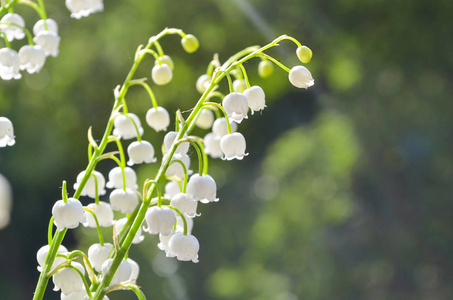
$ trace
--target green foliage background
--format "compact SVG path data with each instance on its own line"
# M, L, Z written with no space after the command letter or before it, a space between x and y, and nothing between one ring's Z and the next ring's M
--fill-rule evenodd
M220 203L200 206L201 217L195 221L194 233L201 243L200 264L183 263L164 258L156 246L157 238L147 236L143 244L133 247L130 256L141 263L141 273L138 282L150 299L274 299L278 300L357 299L453 299L452 174L452 85L452 1L340 0L336 1L256 0L179 1L105 0L105 12L79 20L70 19L63 1L47 1L48 14L58 22L62 39L59 57L49 59L39 75L26 75L19 81L0 83L0 114L9 117L15 125L16 145L0 151L0 171L13 183L14 209L10 226L0 232L0 299L31 299L37 277L35 253L46 241L47 226L53 203L60 198L61 181L65 178L71 184L86 165L86 130L92 125L94 137L100 138L107 120L115 86L123 81L131 64L136 47L166 27L179 27L199 38L201 46L198 52L188 56L181 48L177 37L170 37L162 43L165 51L173 57L176 66L173 80L169 86L153 88L160 104L172 111L190 109L199 97L194 88L195 81L205 70L214 53L219 53L221 61L249 45L266 43L281 34L292 35L314 50L313 60L308 66L317 84L306 92L290 86L285 72L277 69L270 79L257 78L257 60L246 64L252 83L261 85L266 92L268 108L241 124L240 130L246 138L250 155L240 162L210 161L211 174L218 182ZM92 230L78 229L66 237L64 244L73 250L79 244L86 249L96 238ZM130 108L142 119L151 104L144 90L134 89L128 97ZM288 66L298 65L294 46L288 42L271 53ZM164 135L145 128L145 137L158 149ZM151 165L138 168L140 178L153 177L156 166ZM138 76L148 77L154 61L150 58L141 66ZM16 11L27 16L29 27L38 19L26 7ZM135 299L131 292L116 292L110 299ZM52 292L50 282L46 299L59 299L59 293ZM101 163L98 168L106 175L113 164Z

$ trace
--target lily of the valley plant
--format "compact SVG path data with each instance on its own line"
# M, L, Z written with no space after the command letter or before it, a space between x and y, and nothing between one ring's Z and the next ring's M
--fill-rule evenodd
M194 218L198 217L197 210L198 203L207 204L218 201L215 179L209 175L208 156L225 160L242 159L246 156L246 139L238 130L238 124L245 122L253 113L265 109L265 92L260 86L251 85L244 63L254 58L260 61L258 67L259 74L264 77L271 76L274 63L289 73L289 81L298 88L307 88L313 85L314 81L308 69L303 66L296 66L290 69L265 52L286 39L298 45L296 53L302 63L308 63L312 55L310 49L289 36L281 36L263 47L253 46L240 51L222 64L215 55L205 74L201 75L195 85L201 96L187 116L178 111L173 119L158 100L145 78L135 79L134 75L141 62L148 57L155 59L155 64L150 73L153 83L159 85L166 85L172 80L174 67L171 57L164 53L160 40L167 35L180 35L183 49L190 54L200 46L196 37L179 29L166 29L157 35L151 37L146 46L138 46L132 66L123 84L114 89L114 103L103 135L98 143L88 129L88 164L71 186L76 190L68 196L70 189L63 180L62 199L55 202L49 224L48 241L37 253L40 276L33 299L42 299L49 281L52 277L55 291L61 291L61 299L107 299L109 293L121 289L131 290L141 299L147 299L136 283L139 276L139 265L127 255L132 244L138 244L145 238L154 238L158 248L177 260L197 262L203 258L198 256L200 245L198 240L191 232ZM77 228L80 224L98 231L99 241L84 250L70 250L61 244L68 230ZM129 111L126 99L129 88L145 88L153 105L146 113L144 122L135 114ZM157 175L139 184L133 166L145 163L160 164ZM140 138L145 130L141 123L146 123L154 131L168 131L161 145L154 145ZM105 160L113 160L118 165L110 171L107 178L95 169ZM203 138L191 135L195 126L212 131ZM105 239L102 235L100 227L110 227L113 235ZM79 199L82 195L94 199L93 203L84 206ZM106 153L105 148L110 144L116 145L115 151ZM109 202L100 201L99 197L109 192ZM113 210L124 214L123 218L115 220ZM193 160L198 161L193 173L190 165ZM189 157L188 152L192 148L197 157ZM175 123L174 130L170 130L171 120ZM6 136L6 131L0 128L0 133Z

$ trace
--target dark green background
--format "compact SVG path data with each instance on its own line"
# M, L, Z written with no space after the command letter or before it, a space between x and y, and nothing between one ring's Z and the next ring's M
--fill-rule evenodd
M250 45L267 43L280 34L292 35L313 50L315 56L308 66L315 79L315 86L306 91L291 87L283 70L277 69L269 80L257 78L257 60L246 64L252 84L260 84L266 93L268 108L239 125L250 154L242 161L210 161L211 174L217 180L220 203L200 206L201 217L195 220L194 233L201 243L200 264L180 263L173 259L163 259L155 237L147 236L142 244L131 249L130 257L140 262L141 272L138 282L150 299L274 299L278 300L313 299L438 299L453 299L453 232L452 87L453 41L452 1L446 0L432 1L414 0L390 1L386 0L290 1L261 0L249 1L106 0L104 12L79 20L70 19L62 1L47 1L47 14L58 22L62 39L59 57L49 58L39 76L24 74L22 80L0 83L0 115L9 117L15 125L16 146L0 149L0 170L13 184L14 206L10 226L0 232L0 299L31 299L38 276L35 253L46 241L47 226L53 203L61 197L61 182L66 179L70 187L86 163L86 130L92 125L95 138L101 138L112 103L112 89L125 78L137 46L166 27L179 27L199 38L201 48L191 56L182 50L177 37L169 37L162 41L165 52L172 56L176 65L173 80L168 86L154 88L159 103L172 111L190 109L199 97L194 88L195 81L205 70L214 53L219 53L221 60ZM80 244L84 251L96 238L94 230L70 230L63 243L72 250ZM135 87L128 96L129 107L143 120L150 103L144 90ZM269 53L290 67L298 64L293 43L286 42ZM164 135L146 127L144 137L158 149ZM154 61L149 57L141 67L136 77L148 77ZM156 165L138 168L140 178L154 177ZM38 18L28 8L17 8L26 17L29 29ZM110 299L136 299L132 292L116 292ZM59 293L52 292L50 282L45 299L59 299ZM114 163L99 164L99 170L106 175ZM206 132L199 130L193 133L203 136Z

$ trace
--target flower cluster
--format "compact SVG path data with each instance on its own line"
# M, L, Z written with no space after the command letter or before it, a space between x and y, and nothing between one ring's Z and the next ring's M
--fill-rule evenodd
M181 261L199 262L200 243L192 233L195 218L199 217L198 204L218 202L216 181L208 174L207 153L213 158L242 160L247 154L245 137L236 130L247 116L250 109L252 114L265 108L265 93L260 86L251 86L243 63L254 57L261 57L266 64L271 60L289 72L290 80L297 87L307 87L314 84L310 72L305 67L297 66L290 70L262 52L284 39L292 39L284 35L263 48L249 48L239 53L222 66L218 60L211 62L208 72L198 79L196 87L202 96L186 118L178 110L175 120L175 130L168 130L171 118L167 110L158 104L151 87L142 79L133 80L133 73L146 55L151 54L156 60L150 74L155 85L165 85L172 81L174 66L172 59L164 53L158 40L168 34L177 34L181 36L182 47L189 53L195 52L199 45L195 37L178 29L166 29L158 35L150 38L148 45L138 47L133 66L126 82L114 90L115 101L104 137L99 143L91 136L91 128L88 133L89 142L88 153L89 162L87 168L78 175L73 187L75 191L72 197L67 197L66 182L63 182L62 198L53 205L50 227L56 226L56 232L49 231L49 243L38 251L37 259L41 273L40 281L52 276L56 290L61 290L63 299L100 299L113 290L128 289L140 293L135 283L139 274L139 266L127 256L129 246L143 242L148 234L158 236L157 247L167 255ZM131 86L142 86L148 93L152 106L145 114L146 124L157 133L166 130L162 143L157 149L162 149L161 155L150 142L142 139L145 129L142 125L141 116L128 111L125 96ZM79 250L69 251L60 244L67 230L77 228L80 224L98 230L99 242L89 246L87 254ZM154 179L147 179L142 185L138 183L134 165L156 163L161 165ZM117 164L108 174L108 182L97 167L98 163L109 158ZM190 134L195 126L211 131L204 139ZM104 242L100 227L112 227L111 242ZM219 91L221 79L227 77L229 85L229 92L226 96ZM114 144L117 151L104 153L108 144ZM78 199L82 196L92 198L86 206ZM191 170L191 160L198 161L198 169ZM222 103L212 102L214 97L219 97ZM74 259L83 257L83 265ZM85 274L90 278L91 285L87 282ZM234 83L230 76L236 76ZM43 293L38 289L37 294Z

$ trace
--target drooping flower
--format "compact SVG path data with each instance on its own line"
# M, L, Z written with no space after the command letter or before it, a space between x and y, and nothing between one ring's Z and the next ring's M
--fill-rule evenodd
M107 203L99 200L99 204L93 203L90 204L86 207L92 209L93 213L95 214L100 226L103 227L108 227L113 225L113 219L114 215L113 214L112 207ZM83 225L87 227L96 228L97 226L93 215L89 212L86 213L87 217L87 220Z
M182 166L179 162L172 162L169 166L166 171L165 176L170 177L176 177L180 179L184 179L184 170ZM189 170L191 160L190 159L189 155L185 154L184 155L176 154L175 154L172 159L173 160L177 160L181 161L184 165L188 173L188 176L191 172L191 170Z
M170 123L170 117L168 111L164 108L159 106L156 108L152 108L148 110L146 116L146 120L147 124L157 132L160 131L166 131Z
M171 68L166 64L162 63L164 64L158 65L160 64L155 65L152 70L152 78L154 82L158 85L164 85L170 82L173 76Z
M170 131L165 135L164 140L164 147L165 149L164 154L167 154L170 150L172 145L177 137L179 133L174 131ZM188 142L183 142L178 145L176 149L175 154L178 154L183 155L187 153L191 144ZM186 136L185 134L183 138L187 138L187 134Z
M27 70L29 74L37 73L41 70L45 62L46 58L45 51L39 46L33 45L25 45L20 49L18 53L20 61L20 70Z
M33 28L33 32L35 36L40 32L45 31L49 31L58 34L58 25L55 20L49 18L45 20L42 19L37 21L34 26ZM46 27L47 25L47 29Z
M23 18L19 15L14 13L8 13L4 15L0 21L1 24L0 27L1 32L6 35L7 40L10 42L14 40L15 39L19 40L24 38L25 37L25 33L23 29L25 26L25 22ZM6 24L6 23L10 23L11 24Z
M198 48L199 46L199 42L197 38L193 35L191 34L187 34L186 36L182 38L181 42L182 46L187 53L191 53L195 52Z
M216 202L220 200L216 196L216 184L213 178L208 175L204 175L200 176L199 174L193 174L190 178L187 184L187 195L193 199L203 203Z
M89 8L90 12L90 13L94 13L101 12L105 9L104 8L103 0L89 0L88 3Z
M213 133L209 133L203 138L205 150L205 153L209 155L213 158L220 158L223 156L223 152L220 146L220 143L221 137Z
M123 218L116 221L114 227L115 225L115 230L117 235L119 235L122 229L126 223L127 222L127 218ZM139 228L132 242L132 243L136 244L140 243L144 240L144 236L142 234L142 230L140 226Z
M131 283L131 284L135 284L137 279L139 275L140 269L139 265L133 260L129 258L126 259L126 260L129 264L131 268L131 276L130 274L129 280L133 281Z
M103 195L106 193L105 186L105 179L101 172L95 171L93 171L91 176L90 177L87 181L81 193L82 196L87 196L93 198L97 197L96 196L96 181L97 183L97 189L98 195ZM76 182L74 185L74 190L78 189L84 176L85 176L86 171L82 171L82 172L78 174Z
M0 51L0 77L4 80L19 79L21 78L20 69L20 60L18 54L15 50L8 48L2 48Z
M228 130L226 118L220 118L216 119L212 127L212 131L216 136L221 137L227 134L228 134ZM233 132L237 131L237 124L236 122L232 122L231 124L230 122L231 131Z
M13 125L11 121L8 118L4 117L0 117L0 147L13 146L15 143L15 138L14 134Z
M237 79L233 81L233 91L238 93L242 93L246 88L247 90L247 85L245 80L244 80Z
M169 249L169 245L168 244L170 239L176 232L176 231L172 229L170 233L166 235L160 234L159 235L159 242L157 245L159 249L164 251L166 252L168 258Z
M245 95L241 93L233 92L224 97L222 104L223 108L224 108L227 115L231 123L232 119L238 123L241 123L243 119L247 119L248 118L247 114L248 110L248 101Z
M91 10L89 0L66 0L65 3L67 8L71 13L71 17L77 19L88 16L91 12Z
M169 249L167 256L171 257L175 257L181 261L191 261L198 264L198 259L199 243L197 239L192 235L184 235L178 232L171 237L168 243Z
M155 65L158 65L159 63L168 65L172 71L174 68L174 63L170 56L166 55L164 55L160 57L155 61Z
M169 181L165 186L165 190L164 197L168 199L170 199L175 195L180 192L181 192L181 188L177 181Z
M63 293L60 294L60 300L82 300L86 297L87 294L85 289L83 287L81 291L74 291L67 295L66 295Z
M253 115L255 111L259 111L264 109L266 107L265 102L265 94L262 88L258 86L253 86L250 88L245 90L243 93L247 98L248 102L248 105L251 110L251 114Z
M144 131L138 116L132 113L128 113L127 115L119 115L115 118L114 122L114 126L113 135L126 140L128 139L137 138L137 130L138 128L138 133L141 137ZM133 121L132 123L131 118Z
M96 244L91 245L88 250L88 258L92 266L97 272L101 271L102 265L107 259L111 250L113 246L111 243L106 243L102 246L98 243L94 243Z
M203 94L207 89L208 88L211 81L211 76L206 75L208 74L203 74L197 79L196 86L197 91L201 94Z
M118 210L125 214L132 213L135 209L137 206L139 202L138 197L134 191L128 188L127 187L126 190L123 190L122 187L111 192L110 197L110 203L113 210Z
M198 202L190 198L187 194L183 193L178 193L178 194L172 197L171 200L170 205L176 208L182 213L186 215L187 217L192 218L200 215L196 213Z
M59 48L60 38L57 33L56 33L52 31L41 31L37 33L33 39L34 42L43 49L47 57L48 55L56 57L57 56L59 52Z
M211 110L207 108L203 108L200 112L196 121L196 125L201 128L204 129L208 129L212 127L214 120L214 114Z
M37 268L39 272L42 272L42 268L45 262L46 257L50 249L50 245L45 245L39 249L36 256L38 264ZM63 257L56 256L52 265L52 269L54 268L65 261L66 259ZM67 248L65 246L61 245L60 245L57 251L57 254L67 254L68 252Z
M116 272L111 281L109 286L112 286L128 280L131 277L132 269L130 265L127 261L123 259L118 267L118 268ZM113 259L109 258L102 265L102 274L107 274L109 271L113 261Z
M311 73L310 72L306 67L302 66L294 66L290 71L289 76L289 80L291 84L298 88L303 88L307 89L309 87L314 85L314 80Z
M54 290L55 291L61 290L63 294L68 295L74 292L78 292L82 291L83 285L83 281L78 272L70 267L65 267L60 271L53 276L53 281L55 285ZM80 263L76 262L71 262L72 266L77 268L85 276L85 269Z
M123 187L123 180L122 171L121 167L115 167L110 171L108 176L109 180L106 184L107 188L122 189ZM126 188L128 188L134 190L138 188L137 181L137 177L136 173L133 169L129 167L125 167L124 170L125 179L126 183Z
M68 202L64 202L64 200L58 200L54 205L52 209L52 214L54 218L54 222L57 227L57 231L61 231L66 228L71 229L78 227L80 223L84 223L86 220L85 211L84 213L83 207L80 201L74 198L68 198Z
M156 162L157 159L154 156L154 149L152 145L148 142L144 140L140 141L136 141L130 144L128 147L127 151L129 156L129 160L127 164L131 166L135 164L148 163Z
M245 153L246 147L246 142L244 136L238 132L226 135L221 138L220 142L220 146L224 154L223 160L230 160L235 159L242 160L244 156L248 156L248 153Z
M171 231L175 223L175 215L172 209L165 207L161 207L153 206L148 209L145 216L145 220L148 227L143 229L146 232L153 234L157 234L161 233L164 235L168 235Z

